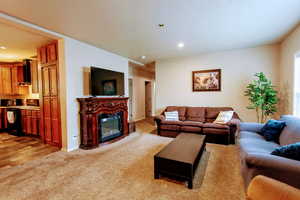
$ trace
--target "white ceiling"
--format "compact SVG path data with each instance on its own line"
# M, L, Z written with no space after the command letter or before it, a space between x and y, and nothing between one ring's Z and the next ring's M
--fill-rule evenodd
M0 62L10 62L19 61L32 56L36 56L37 54L37 48L44 44L47 44L51 39L43 36L25 31L18 28L1 23L0 24L0 46L3 46L7 48L5 49L0 49Z
M15 16L35 24L86 42L140 62L147 62L163 58L192 55L208 52L249 47L280 42L300 21L300 0L84 0L28 0L24 1L16 0L1 0L0 9L10 15ZM178 42L185 42L185 47L180 50L176 47ZM165 24L166 28L161 30L156 26L161 23ZM147 56L146 61L139 58L143 55Z

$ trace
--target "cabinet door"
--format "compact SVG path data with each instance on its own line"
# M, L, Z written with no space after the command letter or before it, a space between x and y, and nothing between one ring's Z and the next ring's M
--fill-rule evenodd
M31 134L32 132L32 117L31 110L26 110L26 132L27 134Z
M32 93L39 93L38 75L38 68L37 61L33 60L31 63L31 77L32 89Z
M26 114L26 110L21 110L21 118L22 132L25 133L27 132L27 123Z
M50 95L53 96L57 96L57 74L56 65L52 66L49 69L50 85Z
M42 90L43 96L50 96L50 87L49 72L49 68L47 67L43 67L42 70L42 78L43 92Z
M18 77L18 68L15 66L11 68L11 80L12 90L12 94L17 95L19 94L19 90Z
M39 60L41 64L46 64L47 62L47 55L46 51L47 51L46 47L42 47L38 49L38 54Z
M31 118L32 122L31 127L32 125L31 130L31 134L36 135L38 135L38 129L37 118L36 114L37 116L36 112L38 111L33 110L32 113L32 120Z
M57 60L57 53L56 42L48 45L47 46L47 62L50 63L48 62L53 62Z
M4 94L3 89L4 88L3 85L3 80L2 82L3 78L1 77L3 77L2 73L3 75L2 71L2 67L0 64L0 95Z
M3 129L3 117L4 113L3 115L3 110L4 109L0 108L0 129Z
M59 117L58 102L56 97L52 97L54 98L51 98L51 117L52 133L52 142L56 144L60 144L60 134L59 129L60 131L59 122Z
M44 135L46 142L51 143L52 141L51 124L51 99L48 97L44 97L43 102L44 121Z
M11 82L12 84L11 77L11 68L8 66L5 66L1 67L1 72L2 86L2 90L3 94L11 94L12 92L12 86Z

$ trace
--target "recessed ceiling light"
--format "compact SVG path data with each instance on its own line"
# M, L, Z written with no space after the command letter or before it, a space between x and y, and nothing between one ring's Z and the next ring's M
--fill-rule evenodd
M146 59L146 56L141 56L141 59Z
M179 44L177 45L179 48L183 48L184 47L184 43L183 42L179 42L181 43L177 43Z
M0 49L5 50L7 48L4 46L0 46Z

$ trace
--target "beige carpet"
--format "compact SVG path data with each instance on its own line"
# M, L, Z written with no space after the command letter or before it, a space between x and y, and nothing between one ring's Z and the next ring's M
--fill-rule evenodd
M32 161L25 164L0 171L0 199L10 200L14 199L23 200L39 200L50 199L67 200L71 199L74 200L81 199L118 200L122 199L129 200L213 200L239 200L244 199L244 191L239 169L238 152L235 146L227 146L211 144L206 145L209 153L208 162L202 184L192 190L187 189L183 184L165 179L161 179L157 180L153 179L153 155L165 146L171 139L150 134L140 133L134 133L119 142L89 151L79 150L71 153L61 152L57 152L49 155L41 159Z

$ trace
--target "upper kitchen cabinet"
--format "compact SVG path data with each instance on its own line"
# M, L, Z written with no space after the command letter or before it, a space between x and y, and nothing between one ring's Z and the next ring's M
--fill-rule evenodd
M11 70L12 66L8 64L5 64L0 66L0 83L1 81L0 90L0 94L5 95L13 94L12 93L12 77Z
M38 50L38 59L41 65L42 64L47 64L51 63L56 62L58 57L57 46L57 42L53 42L45 46L40 47Z
M32 93L39 93L39 84L38 69L37 61L36 60L32 60L31 63L31 79L32 89Z
M23 64L20 62L16 63L1 63L0 66L0 95L3 96L10 96L27 95L28 93L28 88L26 87L20 86L20 82L21 84L24 80L23 71Z

